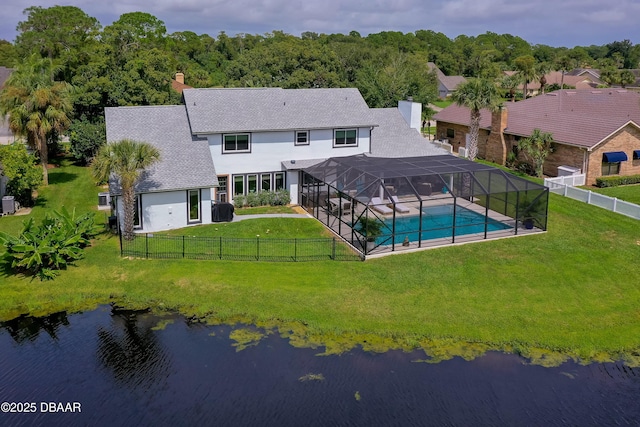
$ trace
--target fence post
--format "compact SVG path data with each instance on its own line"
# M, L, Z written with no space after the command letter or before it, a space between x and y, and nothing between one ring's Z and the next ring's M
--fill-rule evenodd
M257 259L259 262L260 256L260 246L259 241L260 241L259 237L260 236L256 237L256 244L257 242L256 253Z
M590 190L588 191L587 204L591 204L591 199L592 191Z
M182 257L185 258L185 237L183 234L182 239Z
M294 241L294 261L297 261L297 240L299 239L295 238Z
M222 244L223 240L222 236L220 236L219 245L219 259L222 260L222 252L223 254L222 248Z
M148 240L148 233L145 233L145 257L147 258L149 257Z
M122 257L123 255L123 245L122 234L119 223L117 224L118 230L119 239L121 254Z
M331 258L334 260L335 260L336 254L336 239L337 238L333 237L332 246L332 254Z
M566 185L564 185L563 190L563 196L566 197L567 197L567 192L568 186Z
M617 212L617 200L618 200L615 196L613 199L613 212Z

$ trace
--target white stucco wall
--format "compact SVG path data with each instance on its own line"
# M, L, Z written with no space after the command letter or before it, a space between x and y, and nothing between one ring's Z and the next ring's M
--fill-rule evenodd
M371 133L369 128L358 128L358 145L347 147L333 147L334 129L310 130L309 134L310 144L298 146L294 144L294 131L262 132L251 133L251 153L222 153L222 134L209 135L208 140L217 175L245 174L250 173L279 171L282 169L281 162L291 160L314 159L354 155L370 151L370 137Z
M201 189L200 211L201 222L197 223L188 223L187 200L187 190L142 194L142 228L135 231L148 233L185 227L192 225L208 224L211 223L211 189ZM121 227L123 226L123 221L124 215L120 196L116 200L116 205Z

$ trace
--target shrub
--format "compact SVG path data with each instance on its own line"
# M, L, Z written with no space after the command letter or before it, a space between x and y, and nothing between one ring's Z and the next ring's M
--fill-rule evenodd
M7 186L7 194L14 196L16 201L23 206L33 206L33 191L43 182L43 170L34 155L29 154L25 146L20 143L14 143L10 145L0 145L0 164L2 165L3 173L8 179Z
M627 176L610 176L600 177L596 179L596 186L601 188L608 187L613 187L623 185L637 184L640 183L640 175L631 175Z
M278 190L274 192L270 191L263 191L258 193L252 192L246 195L235 195L233 202L238 209L247 206L251 207L266 206L282 206L290 203L290 192L287 190Z
M71 152L76 160L84 164L88 164L96 154L99 148L106 143L106 135L105 124L103 120L97 123L92 123L84 119L72 122L69 132L69 139L71 147Z
M0 241L4 246L6 251L3 257L11 264L11 268L17 271L31 274L42 279L52 280L57 274L56 270L64 269L69 264L83 257L83 248L89 245L91 237L95 236L100 230L94 223L94 215L89 213L76 217L75 209L71 214L63 207L60 212L54 211L53 216L46 215L39 226L35 226L33 218L24 222L22 232L16 237L0 232Z

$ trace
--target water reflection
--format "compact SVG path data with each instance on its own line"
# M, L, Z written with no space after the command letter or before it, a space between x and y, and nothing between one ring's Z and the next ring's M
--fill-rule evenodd
M235 426L418 425L553 425L640 425L640 407L635 401L640 392L639 371L616 362L583 366L569 361L556 368L534 367L518 356L490 351L467 362L458 356L436 363L417 363L425 360L424 351L375 353L354 349L342 353L319 356L323 348L294 348L288 340L272 333L258 335L252 327L209 326L190 322L177 315L159 318L147 312L131 312L102 307L96 311L70 315L62 313L38 319L24 317L0 325L0 401L80 401L84 412L77 414L0 414L0 425L231 425Z
M2 326L18 344L26 340L33 341L39 336L40 332L46 332L52 339L57 340L57 331L60 326L68 326L67 312L60 312L41 317L21 316L15 319L1 323Z
M166 378L166 374L171 365L171 359L159 341L157 335L153 329L158 321L157 317L143 311L132 311L113 308L111 317L112 323L108 327L100 327L97 332L98 342L97 358L102 364L113 376L116 381L127 386L136 387L142 385L149 387L153 383L161 382Z

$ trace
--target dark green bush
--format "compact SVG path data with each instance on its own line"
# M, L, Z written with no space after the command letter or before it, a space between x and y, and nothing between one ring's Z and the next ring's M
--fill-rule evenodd
M11 268L18 272L29 273L42 279L52 280L57 274L56 270L64 269L69 264L83 257L83 248L89 245L90 239L98 233L99 229L94 222L94 215L89 213L76 217L74 212L70 213L63 207L60 212L54 211L53 216L46 215L39 226L35 226L33 217L24 222L22 232L16 237L0 232L0 242L5 248L4 259L11 263Z
M263 191L259 193L252 192L246 195L238 195L234 196L234 205L239 208L247 206L251 207L266 206L280 206L289 204L291 200L289 190L279 190L277 191Z
M640 175L619 176L617 175L615 176L610 176L600 177L596 179L596 186L602 188L609 187L613 187L623 185L637 184L640 183Z

